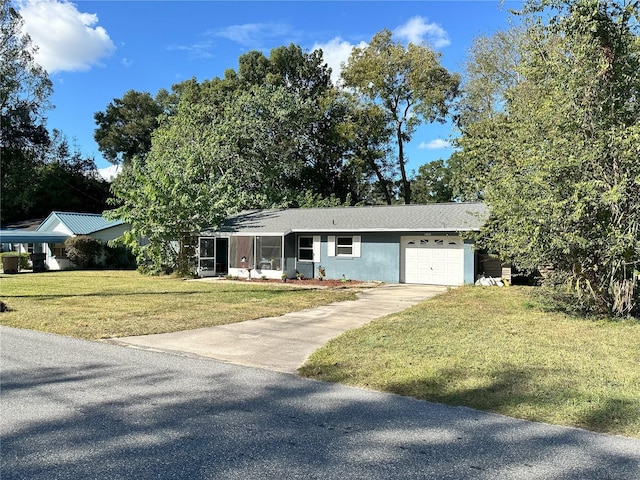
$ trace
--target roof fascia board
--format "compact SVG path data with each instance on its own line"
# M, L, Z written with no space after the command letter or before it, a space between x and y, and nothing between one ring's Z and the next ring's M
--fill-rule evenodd
M225 237L238 236L285 236L293 232L292 230L285 232L257 232L253 230L246 231L242 230L236 231L218 231L208 232L212 235L204 234L206 235L200 234L200 236L221 236Z
M54 220L52 219L57 219L59 223L62 223L58 217L57 213L54 211L47 216L37 228L36 231L43 231L40 229L48 227L47 226Z
M293 228L286 232L261 232L240 230L231 232L227 231L218 231L202 234L199 236L223 236L227 237L236 236L285 236L291 233L374 233L401 232L421 234L426 233L450 233L465 232L480 231L480 228L390 228L342 229L299 229Z
M341 233L350 232L357 232L365 233L370 232L374 233L397 232L414 232L418 233L427 232L452 232L475 231L480 231L480 228L432 228L426 227L424 228L347 228L341 229L337 228L327 229L292 229L292 232L297 233L328 233L337 232Z

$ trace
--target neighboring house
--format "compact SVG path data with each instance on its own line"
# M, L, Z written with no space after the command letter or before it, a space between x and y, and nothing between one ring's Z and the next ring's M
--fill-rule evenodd
M119 237L131 227L122 221L114 221L108 220L99 214L59 212L53 211L35 230L21 229L6 229L0 230L0 240L3 250L10 250L31 253L40 253L45 254L45 268L51 270L60 270L73 266L66 255L64 242L67 238L80 235L86 235L104 243Z
M442 285L458 285L474 282L479 260L472 241L463 237L465 232L478 231L488 216L488 208L482 203L447 203L441 204L353 207L245 211L226 220L218 231L202 232L199 242L198 271L199 276L228 275L242 277L255 277L279 278L283 273L292 278L298 273L308 278L317 277L320 265L325 269L327 278L347 278L357 280L372 280L390 283L418 283Z

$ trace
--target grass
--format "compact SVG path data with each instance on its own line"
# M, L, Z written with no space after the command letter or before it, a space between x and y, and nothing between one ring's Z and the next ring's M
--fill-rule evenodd
M299 371L303 376L389 392L452 405L461 405L534 421L573 426L611 434L640 437L640 323L636 321L591 321L544 310L532 295L532 290L524 287L496 288L465 287L453 290L400 313L377 320L361 328L347 332L313 354Z
M147 277L131 271L62 271L11 275L0 275L0 298L12 310L0 314L0 324L20 328L30 329L88 339L98 339L159 333L219 325L272 316L338 301L356 299L353 290L299 289L277 284L253 282L209 282L187 281L173 277Z

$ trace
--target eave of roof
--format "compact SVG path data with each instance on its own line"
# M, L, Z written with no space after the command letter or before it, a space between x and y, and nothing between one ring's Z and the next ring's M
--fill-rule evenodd
M0 230L0 243L62 243L71 236L60 233L31 231L23 230Z

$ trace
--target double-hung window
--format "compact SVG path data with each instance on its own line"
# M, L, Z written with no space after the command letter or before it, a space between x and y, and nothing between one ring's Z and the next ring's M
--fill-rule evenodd
M307 261L320 262L320 236L298 236L298 261Z
M361 236L328 236L328 256L347 257L361 257Z
M353 237L336 237L336 256L344 255L349 256L353 256Z

